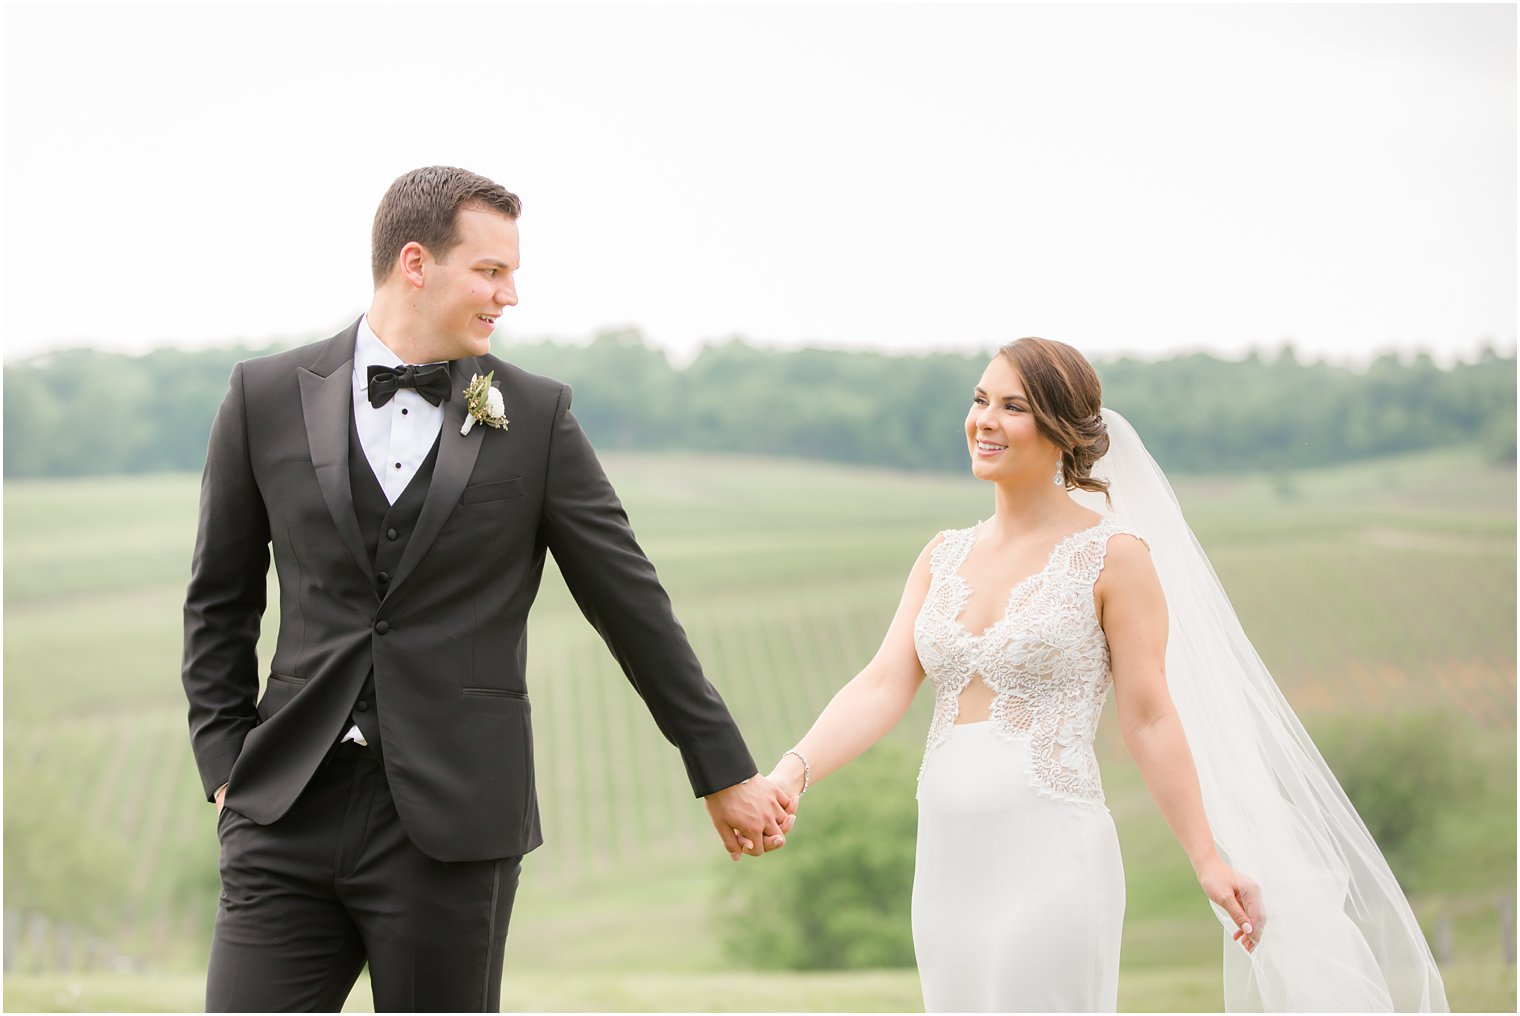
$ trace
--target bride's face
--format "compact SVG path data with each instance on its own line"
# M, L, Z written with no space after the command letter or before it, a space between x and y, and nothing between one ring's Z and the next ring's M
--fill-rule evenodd
M1017 482L1036 479L1042 475L1048 483L1059 460L1059 450L1039 433L1019 376L1008 358L999 354L992 359L975 388L965 427L973 474L980 479L999 482Z

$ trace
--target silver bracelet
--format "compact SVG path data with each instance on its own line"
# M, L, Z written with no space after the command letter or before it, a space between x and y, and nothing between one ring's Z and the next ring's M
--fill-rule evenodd
M811 782L810 773L810 765L806 757L799 751L794 748L789 750L783 754L783 759L788 755L795 755L802 763L804 767L804 780L803 785L799 793L799 797L806 792Z

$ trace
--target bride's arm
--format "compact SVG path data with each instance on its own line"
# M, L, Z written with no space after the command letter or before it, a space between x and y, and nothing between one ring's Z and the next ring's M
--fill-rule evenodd
M1166 683L1165 667L1168 621L1164 594L1147 549L1139 540L1125 536L1113 537L1094 593L1098 615L1109 646L1117 708L1124 740L1159 808L1187 856L1207 896L1231 914L1238 926L1234 937L1250 951L1259 939L1261 920L1259 892L1253 882L1233 871L1217 853L1205 812L1194 762Z
M832 698L795 750L808 760L810 786L856 758L899 722L907 711L924 675L914 646L913 627L930 584L930 556L942 538L936 537L920 554L911 571L894 618L874 658ZM768 778L795 797L802 791L805 767L797 754L786 754Z

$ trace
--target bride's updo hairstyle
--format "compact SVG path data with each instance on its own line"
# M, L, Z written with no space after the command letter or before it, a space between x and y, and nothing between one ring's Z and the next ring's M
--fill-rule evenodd
M1018 373L1040 434L1061 450L1065 487L1107 494L1108 482L1091 476L1092 466L1108 451L1109 439L1101 413L1101 382L1094 368L1081 353L1063 342L1027 336L1001 347L998 353L1008 359Z

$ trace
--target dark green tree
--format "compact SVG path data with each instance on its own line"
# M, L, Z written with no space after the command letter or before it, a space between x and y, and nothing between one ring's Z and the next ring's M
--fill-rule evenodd
M915 782L920 752L886 741L811 790L802 798L798 823L785 849L725 882L725 896L719 905L720 926L728 930L727 949L737 961L762 967L802 970L902 967L914 965L910 919L916 828Z

